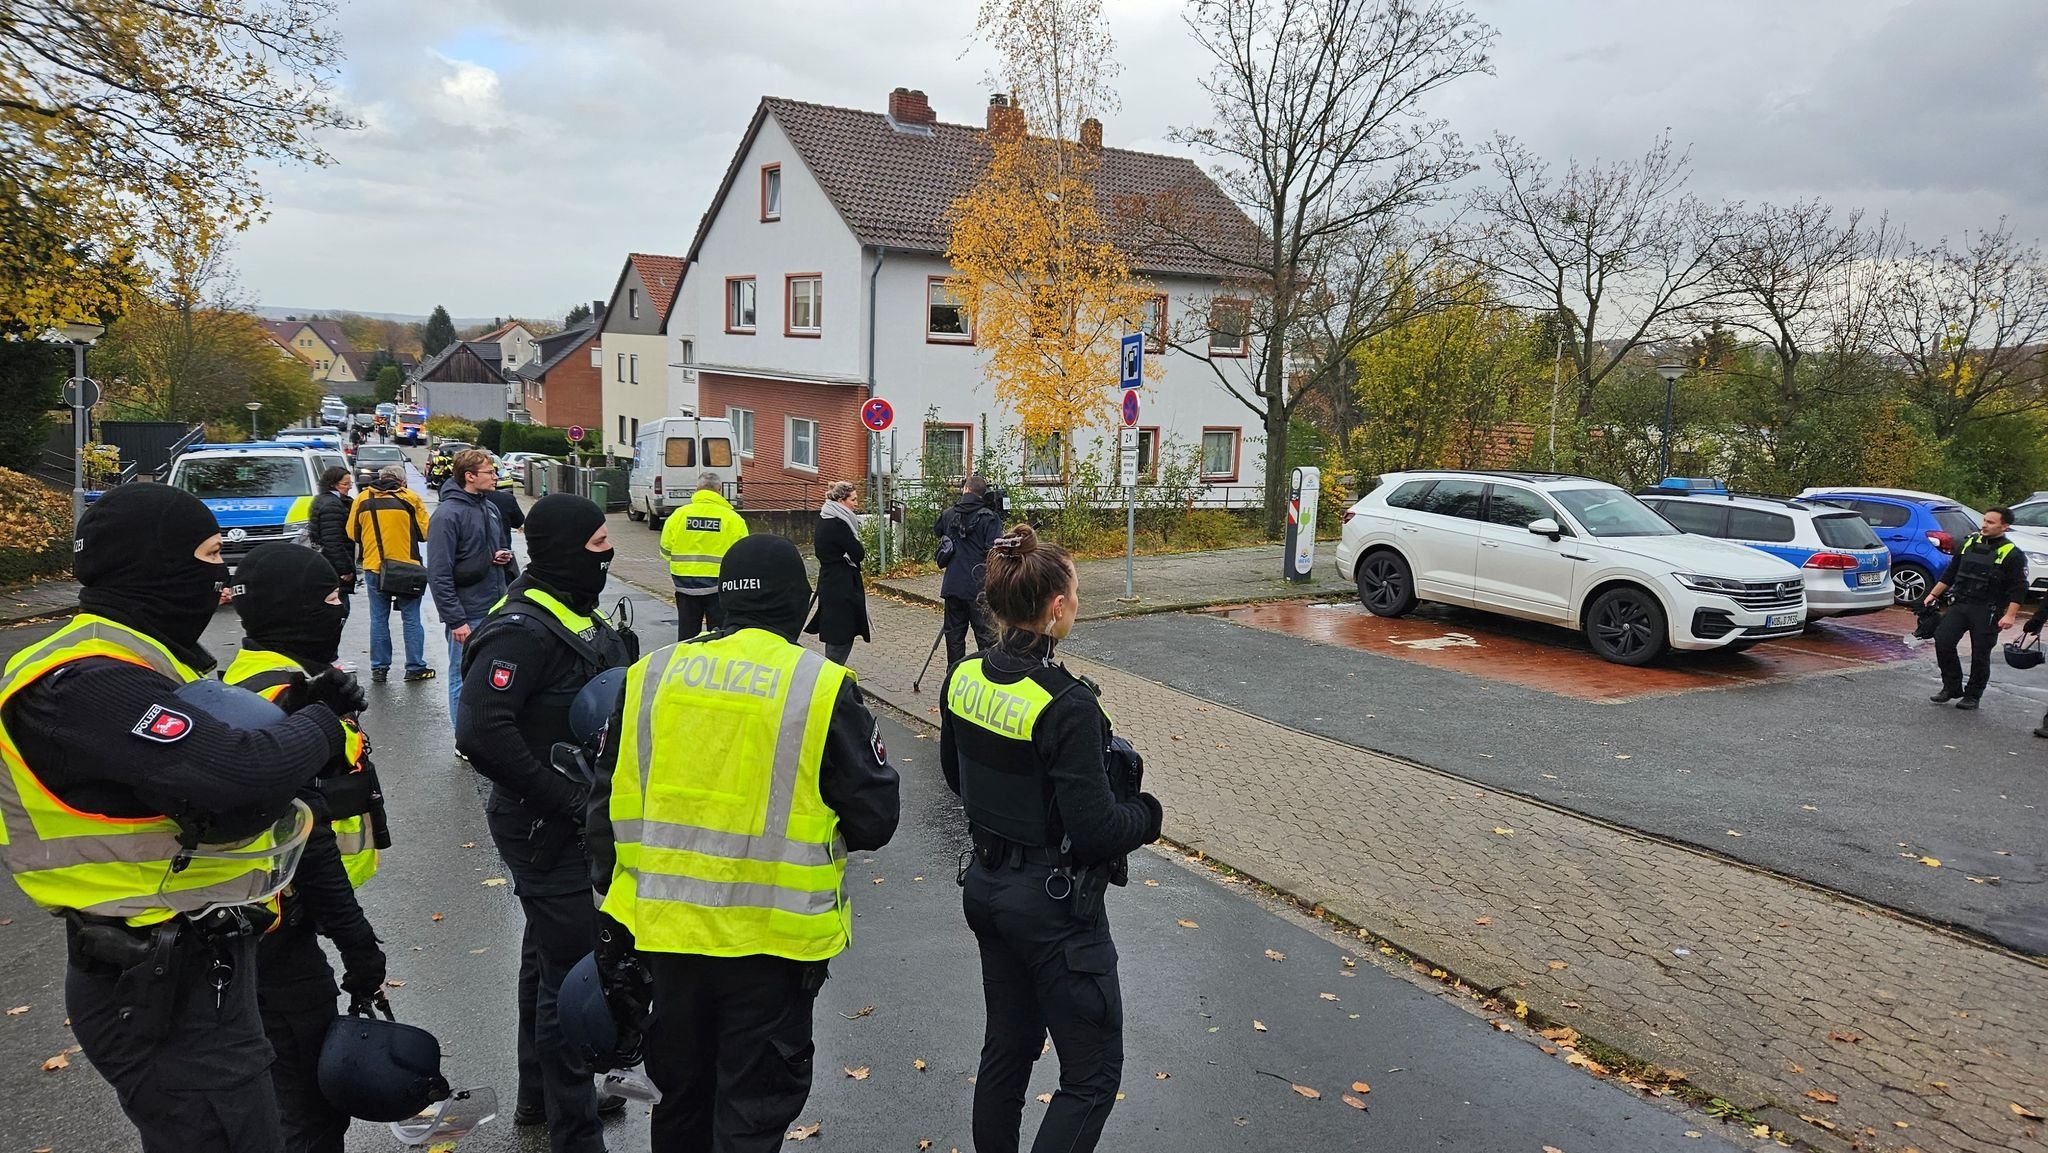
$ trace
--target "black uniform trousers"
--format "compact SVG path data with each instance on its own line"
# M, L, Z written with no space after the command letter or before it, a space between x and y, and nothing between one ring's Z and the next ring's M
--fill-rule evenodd
M269 1070L283 1134L279 1148L290 1153L341 1153L351 1118L335 1109L320 1092L317 1080L319 1057L329 1026L338 1017L338 992L311 918L276 927L267 941L265 975L282 968L328 972L326 978L303 978L284 984L259 983L259 1007L264 1033L276 1054Z
M802 962L771 956L715 957L687 954L643 952L654 982L654 1011L644 1042L646 1071L663 1096L652 1112L651 1148L656 1153L769 1153L779 1150L808 1097L812 1081L814 1001L828 970L825 962Z
M1956 603L1943 615L1935 633L1936 656L1944 689L1974 699L1981 695L1990 678L1991 661L1999 633L1997 622L2001 613L2001 606L1975 603ZM1969 677L1965 685L1958 650L1958 642L1965 633L1969 635L1972 648Z
M139 1014L122 1019L133 1000L116 991L120 973L112 967L80 959L74 946L65 984L66 1009L83 1054L116 1091L122 1109L139 1132L143 1153L274 1153L283 1146L277 1107L268 1071L272 1057L256 1004L256 939L244 936L216 945L181 939L173 979L176 985L169 1025L162 1038L140 1036ZM217 999L212 979L215 958L223 960L233 973Z
M996 634L992 620L978 598L972 599L947 596L943 598L944 612L943 632L949 667L960 662L966 656L965 637L971 625L978 650L987 650L996 644Z
M690 640L705 631L714 631L723 625L723 615L719 606L717 594L691 595L677 590L674 595L678 614L678 641Z
M559 990L570 969L592 950L596 937L596 911L588 888L589 865L579 837L567 835L551 860L537 858L528 808L493 798L486 818L494 842L511 875L524 917L518 999L518 1103L544 1107L551 1153L591 1153L605 1149L591 1068L563 1039L556 1009Z
M1021 1114L1031 1071L1049 1033L1060 1062L1060 1083L1031 1148L1034 1153L1083 1153L1095 1149L1115 1100L1123 1065L1122 1008L1115 947L1101 901L1086 919L1074 913L1071 901L1048 897L1046 866L990 869L977 857L964 877L963 906L980 948L987 1024L973 1101L972 1130L976 1153L1015 1153L1019 1148Z

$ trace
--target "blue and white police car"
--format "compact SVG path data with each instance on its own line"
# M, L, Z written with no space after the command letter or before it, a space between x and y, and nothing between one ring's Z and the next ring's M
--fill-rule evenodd
M1710 495L1661 487L1637 494L1639 499L1683 532L1739 543L1784 560L1802 570L1808 619L1879 612L1894 602L1889 550L1865 521L1855 513L1824 503L1740 494Z
M278 541L305 544L318 477L328 466L346 466L340 451L311 446L303 442L261 441L244 443L197 444L174 459L166 482L198 496L214 513L223 535L223 557L232 569L256 545Z

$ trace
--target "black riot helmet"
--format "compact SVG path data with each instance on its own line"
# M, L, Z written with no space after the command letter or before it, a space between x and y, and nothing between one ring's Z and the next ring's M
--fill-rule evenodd
M2041 647L2039 633L2025 634L2019 639L2003 646L2004 659L2009 666L2017 670L2031 669L2043 665L2045 657Z
M558 1015L563 1041L580 1055L591 1061L594 1069L602 1071L626 1067L634 1063L618 1052L620 1039L615 1019L605 997L596 955L593 951L578 962L565 977L557 997Z
M587 748L595 748L601 735L608 725L623 691L627 668L615 667L606 670L586 683L571 703L568 722L571 733L577 743Z
M1936 606L1924 606L1917 610L1914 637L1922 640L1931 639L1936 635L1944 611Z
M317 1082L322 1095L336 1110L355 1118L377 1122L403 1121L451 1095L451 1087L440 1071L440 1046L435 1036L423 1029L399 1022L352 1014L338 1017L330 1024L318 1059Z

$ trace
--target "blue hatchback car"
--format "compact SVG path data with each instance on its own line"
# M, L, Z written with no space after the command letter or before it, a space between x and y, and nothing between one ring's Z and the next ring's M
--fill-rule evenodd
M1953 551L1981 527L1981 513L1946 497L1917 491L1879 488L1828 487L1805 489L1799 497L1829 504L1857 513L1867 522L1891 552L1894 590L1899 603L1917 605L1946 569Z

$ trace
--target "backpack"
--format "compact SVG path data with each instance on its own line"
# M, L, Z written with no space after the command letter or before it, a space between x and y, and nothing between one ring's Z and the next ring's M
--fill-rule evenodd
M957 535L963 518L956 515L949 530L941 531L934 555L934 562L942 569L948 568L958 553Z

